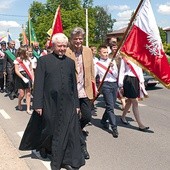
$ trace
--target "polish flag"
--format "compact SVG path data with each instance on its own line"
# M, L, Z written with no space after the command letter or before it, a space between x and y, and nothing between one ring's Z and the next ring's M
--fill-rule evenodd
M150 2L150 0L145 0L141 6L133 26L128 35L122 47L121 46L121 51L124 57L126 57L131 60L137 63L145 70L154 77L161 83L166 87L170 89L170 65L168 62L168 60L164 51L159 32L153 12Z

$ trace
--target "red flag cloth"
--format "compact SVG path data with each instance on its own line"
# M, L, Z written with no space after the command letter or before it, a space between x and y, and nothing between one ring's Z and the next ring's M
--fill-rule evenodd
M62 33L63 31L62 22L60 10L60 5L59 5L56 11L55 16L53 21L52 32L50 39L50 43L49 43L51 47L51 40L53 35L57 33Z
M137 63L145 70L150 74L157 79L166 87L170 89L170 66L168 62L168 60L165 53L164 52L158 28L155 19L150 2L150 0L145 0L142 5L139 12L135 22L131 29L129 34L126 39L121 49L122 54L129 59Z

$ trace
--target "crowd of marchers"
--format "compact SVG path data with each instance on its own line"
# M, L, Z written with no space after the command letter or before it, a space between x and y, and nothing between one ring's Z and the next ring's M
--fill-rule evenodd
M102 93L105 104L105 109L101 121L101 125L106 129L111 129L114 138L118 138L119 134L117 126L117 118L114 107L117 99L121 100L122 106L122 111L121 122L126 125L130 125L126 119L126 115L129 111L131 107L140 131L147 132L149 127L144 125L140 117L138 105L138 98L144 93L146 94L142 69L137 65L126 58L122 57L119 52L115 55L117 47L117 39L112 37L107 45L101 45L97 48L93 46L87 47L83 45L85 36L84 30L78 26L71 31L69 40L63 33L54 34L52 38L51 43L47 42L45 50L41 50L38 42L34 42L32 46L21 45L18 49L15 49L15 41L5 42L1 42L0 57L0 92L3 93L11 99L17 98L18 102L16 109L23 111L23 100L26 100L26 113L31 115L30 119L27 125L19 147L20 150L36 150L44 159L49 157L51 162L51 170L57 170L64 168L70 170L80 169L85 164L85 160L90 158L87 148L86 138L89 134L85 129L86 125L91 124L91 116L98 116L93 102L95 97ZM97 89L101 85L100 91Z

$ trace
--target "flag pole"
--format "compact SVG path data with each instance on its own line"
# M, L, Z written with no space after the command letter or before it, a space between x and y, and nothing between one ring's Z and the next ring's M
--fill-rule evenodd
M111 58L111 62L112 62L117 54L117 53L120 49L120 48L123 44L129 32L134 21L139 10L141 6L145 0L141 0L137 7L135 12L132 17L124 34L123 35L123 36L118 46L118 47L113 55L112 60ZM110 65L109 65L106 71L100 84L98 88L98 92L99 92L97 96L93 98L95 99L92 100L92 103L99 97L101 88L103 84L107 74L110 68Z
M88 9L87 6L85 10L86 12L86 46L88 47L89 46L88 43L88 32L89 34L88 25Z
M22 23L22 44L23 46L24 39L23 35L24 25Z
M31 46L31 35L30 22L30 9L28 12L28 28L29 40L29 46Z

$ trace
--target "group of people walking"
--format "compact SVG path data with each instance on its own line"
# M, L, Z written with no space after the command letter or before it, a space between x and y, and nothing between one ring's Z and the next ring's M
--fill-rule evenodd
M4 41L1 42L0 55L0 92L2 93L6 93L5 96L11 98L9 99L13 100L18 97L18 104L16 108L21 111L23 110L22 103L24 96L26 96L26 106L27 104L26 112L31 115L31 103L30 105L31 97L31 91L34 79L34 71L36 67L37 62L37 58L32 54L34 50L35 52L34 46L22 46L17 49L15 47L15 41L12 40L7 43Z
M20 150L32 150L37 149L43 158L47 158L49 153L51 161L51 170L57 170L64 168L70 170L74 170L78 169L85 164L85 159L89 159L90 156L87 150L87 145L83 131L86 125L91 122L92 111L94 106L91 102L97 93L101 93L105 102L105 110L101 122L102 126L107 129L111 126L113 138L117 138L119 134L117 126L117 120L114 109L117 97L118 88L126 99L123 106L123 113L121 119L122 123L127 125L130 123L125 119L131 105L132 109L140 130L146 132L149 128L142 123L139 114L137 97L139 97L141 88L140 84L143 84L144 80L142 76L142 69L135 64L123 58L118 54L115 59L111 59L113 53L117 42L110 42L110 48L112 52L109 56L108 46L102 44L98 49L98 58L94 57L94 53L90 48L83 46L85 33L82 28L76 27L71 31L70 40L62 33L55 34L52 38L52 52L46 54L42 57L37 58L38 52L33 52L34 48L28 47L20 47L15 55L17 57L10 58L15 69L14 74L17 78L15 78L15 89L17 89L18 99L18 109L22 111L22 101L26 92L27 113L31 114L31 106L30 102L31 96L31 89L33 86L33 112L26 128L19 147ZM110 68L104 80L100 91L97 90L96 78L97 76L99 81L97 84L101 82L108 67ZM7 52L5 52L6 58L9 58ZM33 57L32 53L37 55Z

